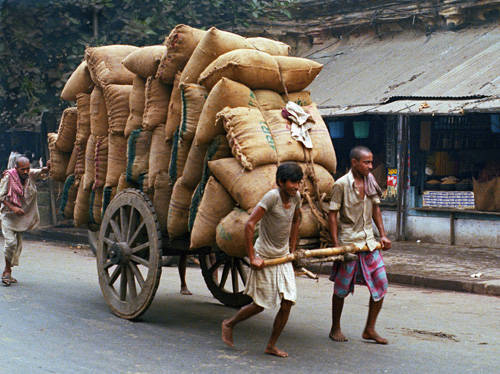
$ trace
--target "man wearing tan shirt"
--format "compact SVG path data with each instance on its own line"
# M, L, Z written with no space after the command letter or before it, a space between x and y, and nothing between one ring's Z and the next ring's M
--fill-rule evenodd
M380 189L371 173L373 158L371 151L367 147L359 146L352 149L350 154L351 164L351 170L345 175L336 181L333 190L329 215L329 227L332 241L334 246L354 244L361 249L366 245L370 251L358 252L358 260L350 262L338 262L334 263L331 279L334 283L334 290L332 302L332 327L329 335L332 340L341 342L348 340L341 331L340 322L345 297L350 293L354 293L354 284L358 277L369 288L371 295L369 303L369 310L367 322L362 335L364 339L373 340L380 344L388 344L387 339L381 337L375 330L376 319L382 307L383 299L387 290L387 278L382 257L376 247L380 243L383 249L391 249L391 242L385 233L380 208ZM375 240L372 221L376 224L380 236L380 241Z

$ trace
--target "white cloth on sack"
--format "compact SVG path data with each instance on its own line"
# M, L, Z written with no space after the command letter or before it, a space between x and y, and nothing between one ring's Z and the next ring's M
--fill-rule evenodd
M309 130L313 127L315 123L310 114L304 111L302 107L295 103L290 100L286 105L286 109L289 115L288 118L292 123L291 130L291 134L292 138L303 143L306 148L311 149L313 148L313 146Z

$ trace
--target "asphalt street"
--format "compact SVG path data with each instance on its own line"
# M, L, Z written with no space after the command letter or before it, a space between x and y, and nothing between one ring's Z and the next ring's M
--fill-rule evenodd
M328 337L330 318L331 283L324 275L317 281L302 277L297 278L299 297L277 346L291 354L286 360L263 354L276 311L266 311L236 327L234 336L236 348L226 347L220 339L220 325L222 320L233 315L237 310L222 305L210 295L198 267L190 266L187 273L188 284L194 296L179 295L179 281L176 268L164 268L159 289L151 307L137 323L123 320L110 313L98 285L95 258L87 247L77 248L68 244L25 240L20 267L13 270L19 284L0 288L0 373L300 373L500 373L498 321L500 313L500 297L414 288L391 285L378 321L378 332L389 339L389 345L381 346L362 340L361 335L367 313L368 291L361 286L346 300L342 322L343 331L350 341L343 343L332 342Z

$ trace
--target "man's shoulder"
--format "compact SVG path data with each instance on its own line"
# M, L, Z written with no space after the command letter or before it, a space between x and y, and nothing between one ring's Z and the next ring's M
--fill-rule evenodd
M344 186L349 184L349 173L347 173L335 181L335 184L338 185Z

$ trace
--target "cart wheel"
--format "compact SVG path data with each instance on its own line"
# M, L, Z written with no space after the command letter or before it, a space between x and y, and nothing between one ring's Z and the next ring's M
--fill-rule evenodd
M90 248L94 254L95 256L96 254L98 245L99 237L99 231L96 231L88 230L88 240Z
M247 295L243 294L247 278L247 273L250 267L248 261L244 258L233 257L221 251L216 252L199 254L200 264L205 282L208 288L214 297L221 302L226 305L234 307L241 307L250 303L253 300ZM211 262L210 255L215 259L214 263Z
M116 196L109 205L102 220L97 251L97 264L99 281L105 300L112 311L118 316L125 319L135 319L142 315L152 303L160 281L162 260L162 247L160 230L156 215L151 202L142 192L132 189L127 189Z

